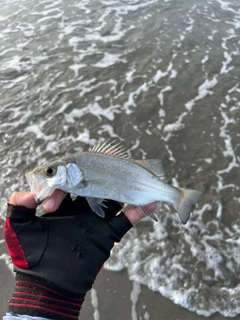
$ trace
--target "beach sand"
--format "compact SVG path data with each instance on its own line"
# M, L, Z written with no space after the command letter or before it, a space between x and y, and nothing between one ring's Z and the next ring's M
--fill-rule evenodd
M174 304L169 300L161 296L159 293L150 291L146 286L143 286L129 280L126 271L117 272L113 272L103 269L99 274L93 287L93 290L89 291L87 295L81 311L80 319L83 320L164 320L224 320L229 319L240 320L240 314L234 318L228 318L224 317L219 314L215 314L207 318L196 314ZM1 274L0 281L0 318L2 318L7 309L7 302L10 297L13 290L14 282L13 275L4 262L0 260L0 270Z

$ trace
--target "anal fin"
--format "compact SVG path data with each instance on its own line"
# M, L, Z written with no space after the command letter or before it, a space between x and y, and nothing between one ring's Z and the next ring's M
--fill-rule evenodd
M147 205L141 206L139 206L145 215L150 217L151 218L155 221L158 222L158 219L156 213L157 215L160 211L162 203L160 202L155 202Z
M153 203L145 205L139 206L140 210L141 209L145 216L148 216L154 220L154 221L158 222L157 214L159 214L162 204L161 202L153 202ZM123 212L134 207L136 207L135 205L127 204L125 204L121 210Z

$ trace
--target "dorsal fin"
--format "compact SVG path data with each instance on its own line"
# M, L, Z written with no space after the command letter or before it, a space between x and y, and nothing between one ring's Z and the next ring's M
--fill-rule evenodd
M142 166L153 173L153 174L162 179L164 178L164 172L162 164L162 161L158 159L146 159L142 160L134 160L134 162Z
M90 152L105 154L123 159L129 159L129 157L127 153L124 148L120 145L120 141L119 143L116 143L116 140L112 141L108 140L106 142L100 143L96 145L91 149L90 148Z

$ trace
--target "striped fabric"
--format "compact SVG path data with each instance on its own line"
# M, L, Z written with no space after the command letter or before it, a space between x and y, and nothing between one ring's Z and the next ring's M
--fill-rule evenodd
M9 311L16 314L20 314L35 315L45 317L51 319L64 319L64 320L68 319L77 320L78 318L81 307L84 298L72 298L64 296L42 285L34 283L29 281L23 280L16 280L16 285L15 290L9 303Z

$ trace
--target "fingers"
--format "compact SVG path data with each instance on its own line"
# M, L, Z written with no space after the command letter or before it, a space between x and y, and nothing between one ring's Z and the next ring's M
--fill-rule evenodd
M105 204L106 206L107 207L102 207L103 210L105 214L105 218L108 219L112 218L112 217L116 216L116 215L122 207L122 205L117 202L112 200L109 200L104 203L103 201L104 206Z
M21 206L24 206L30 209L32 209L36 208L37 205L33 194L29 192L14 192L11 196L9 202L9 204Z
M133 225L139 221L146 216L144 214L142 211L139 207L134 207L129 209L124 212L125 215L132 224Z
M147 217L146 216L140 207L134 207L129 209L124 212L125 215L128 219L133 225L145 217ZM157 206L157 202L153 202L153 203L146 205L143 207L147 210L149 206L149 209L152 209L152 206L155 205Z
M53 212L57 210L60 205L62 201L67 195L67 193L63 191L59 190L55 190L51 196L46 199L43 203L43 207L46 212Z
M30 192L14 192L11 196L9 202L9 204L28 207L26 208L30 209L35 209L37 206L36 201L34 195ZM43 207L45 211L49 212L53 212L58 209L63 199L66 197L67 193L64 192L60 190L55 190L53 194L43 202Z
M37 207L37 205L33 194L29 192L14 192L11 196L9 202L10 204L15 205L24 206L30 209L33 209ZM53 194L43 202L43 207L46 212L53 212L57 210L60 205L62 201L67 195L67 193L60 190L55 190ZM136 223L145 217L145 215L141 209L142 208L136 207L134 207L129 209L124 212L125 215L132 224ZM149 204L150 207L152 207L152 204ZM144 206L147 208L148 204L147 206Z

